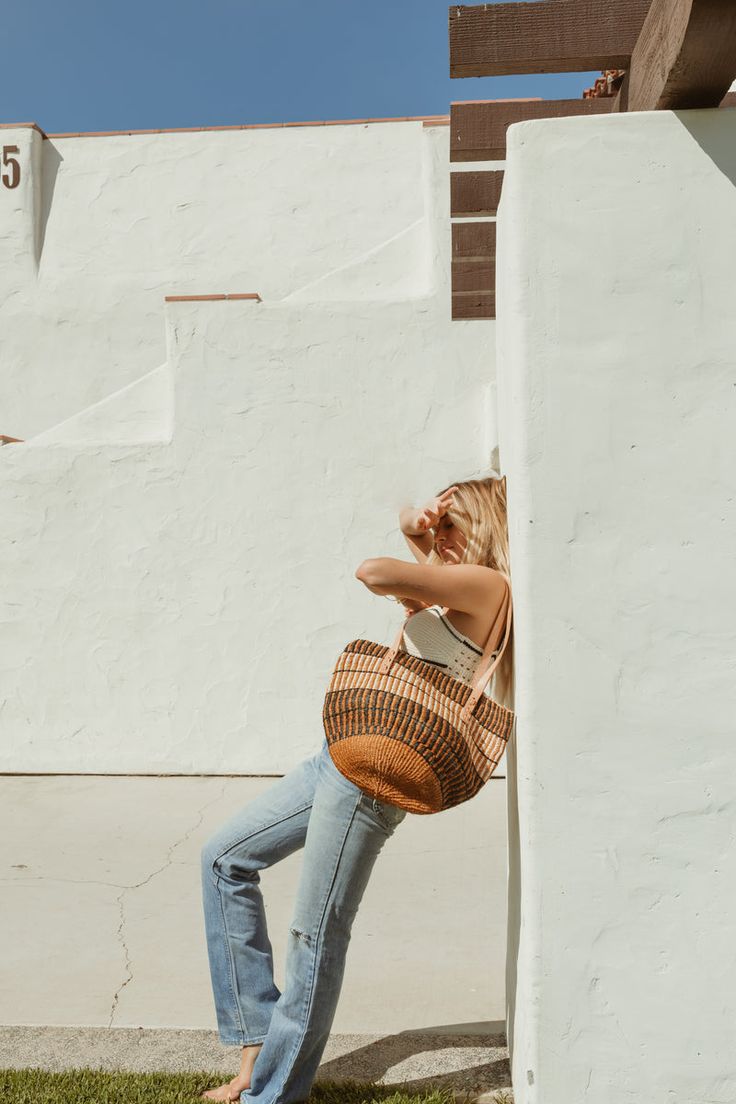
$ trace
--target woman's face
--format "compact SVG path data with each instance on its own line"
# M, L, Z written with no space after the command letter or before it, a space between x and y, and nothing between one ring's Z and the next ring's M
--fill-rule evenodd
M450 520L449 516L446 514L439 519L439 523L434 529L435 547L444 562L450 564L461 562L463 552L467 545L467 540L462 530Z

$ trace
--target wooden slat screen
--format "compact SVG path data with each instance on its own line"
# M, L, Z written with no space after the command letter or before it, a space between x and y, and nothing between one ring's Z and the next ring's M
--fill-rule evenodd
M452 223L452 319L495 319L495 279L496 223L492 222Z
M608 0L593 6L589 0L529 0L525 2L460 5L449 7L450 76L454 78L534 73L619 70L617 95L587 95L575 100L507 100L453 102L450 113L450 162L506 161L506 130L514 123L538 119L596 115L622 111L719 107L729 109L736 107L736 92L728 91L736 73L736 0ZM495 223L452 223L452 319L495 318ZM451 173L451 217L471 219L497 215L504 171Z

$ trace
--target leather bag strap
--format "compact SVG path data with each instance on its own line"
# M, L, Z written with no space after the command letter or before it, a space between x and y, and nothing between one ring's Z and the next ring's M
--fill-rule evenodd
M503 643L495 660L486 666L493 650L492 645L496 623L492 626L481 657L469 685L473 687L471 695L461 712L461 721L465 721L472 713L492 674L501 659L509 640L512 615L512 604L511 589L507 578L507 597L506 622ZM379 669L381 673L387 674L402 643L406 623L417 611L410 611L400 625L393 643L381 662ZM446 614L450 607L443 607Z

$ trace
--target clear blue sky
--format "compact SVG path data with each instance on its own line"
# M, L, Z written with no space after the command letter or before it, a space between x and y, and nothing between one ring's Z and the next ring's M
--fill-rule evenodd
M578 98L600 73L552 74L454 80L448 79L447 0L133 0L99 0L15 0L3 7L2 93L0 123L36 121L47 133L224 125L348 118L446 114L451 100L538 96L547 99Z

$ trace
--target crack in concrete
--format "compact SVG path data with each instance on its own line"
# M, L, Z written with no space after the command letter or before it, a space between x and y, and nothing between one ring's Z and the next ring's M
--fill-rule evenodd
M108 1024L108 1028L112 1026L120 995L125 987L132 981L133 975L129 951L124 932L125 922L124 899L126 893L148 884L155 877L170 866L173 861L171 857L176 848L182 845L202 823L205 809L219 801L223 798L229 779L225 779L217 797L206 802L198 811L198 820L184 834L169 847L163 864L140 882L123 887L117 898L117 902L119 906L120 920L116 935L122 945L125 958L125 967L126 975L113 995Z
M14 885L21 887L31 882L40 881L47 883L52 881L61 883L85 885L94 884L124 889L133 887L110 882L91 879L76 879L56 878L43 875L39 876L24 876L21 880L20 878L10 879L0 879L0 884Z

